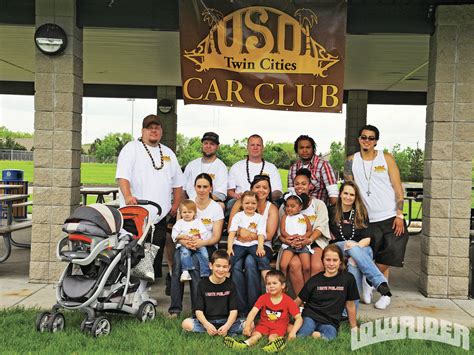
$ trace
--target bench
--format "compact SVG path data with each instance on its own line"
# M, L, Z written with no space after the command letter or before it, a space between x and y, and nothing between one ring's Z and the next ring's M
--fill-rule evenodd
M14 208L19 207L23 207L32 206L33 204L33 202L31 201L25 201L27 202L16 203L12 204L13 209Z
M9 257L11 253L11 246L13 245L17 247L26 248L30 248L30 244L21 243L17 242L12 239L11 233L32 227L32 220L28 220L20 222L15 222L9 225L8 224L4 225L0 225L0 236L2 234L5 245L5 250L4 254L0 256L0 263L6 261Z

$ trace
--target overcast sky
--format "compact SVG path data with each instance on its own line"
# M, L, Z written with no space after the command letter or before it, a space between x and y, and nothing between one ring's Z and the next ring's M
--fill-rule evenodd
M316 140L319 152L327 152L332 141L344 141L345 129L345 106L342 114L305 113L196 105L186 105L180 100L178 104L178 132L188 136L201 136L206 131L214 131L220 135L222 143L231 143L235 138L240 139L254 133L260 134L265 141L284 142L292 142L301 134L308 134ZM148 99L137 99L133 102L125 99L84 98L83 111L83 143L91 143L96 138L103 138L107 133L124 132L132 133L132 103L134 107L133 133L136 138L140 135L141 121L148 114L156 112L156 100ZM368 105L368 123L376 125L381 131L379 147L391 149L394 144L400 143L403 148L408 146L416 147L417 143L424 150L426 106L375 105ZM0 124L13 131L34 132L34 105L32 96L0 95Z

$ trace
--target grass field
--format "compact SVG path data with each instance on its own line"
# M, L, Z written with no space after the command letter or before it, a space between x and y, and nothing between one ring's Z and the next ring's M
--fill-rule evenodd
M138 354L153 353L178 354L236 354L235 350L225 349L221 337L212 337L202 334L183 334L180 327L181 319L173 320L164 319L160 314L154 321L142 323L130 316L111 315L112 330L110 335L95 339L79 330L79 325L83 318L83 314L66 312L66 329L62 332L54 334L36 332L34 326L37 310L8 309L0 312L0 331L1 352L6 353L72 354L83 353L111 354L128 353ZM441 343L418 340L396 340L372 345L356 350L355 354L467 354L465 350ZM347 325L343 325L337 338L330 342L317 341L310 338L300 339L290 342L284 352L290 354L341 354L350 352L351 342L350 333ZM262 340L256 347L252 348L244 353L263 353L261 348L266 342ZM470 343L474 345L474 333L471 329Z

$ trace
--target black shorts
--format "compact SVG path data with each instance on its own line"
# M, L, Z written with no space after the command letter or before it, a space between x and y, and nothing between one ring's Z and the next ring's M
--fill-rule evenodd
M396 236L392 228L395 217L393 217L386 220L377 222L369 223L369 227L371 239L371 246L373 250L375 263L398 267L403 267L406 247L408 240L408 232L406 223L404 221L405 231L401 236Z

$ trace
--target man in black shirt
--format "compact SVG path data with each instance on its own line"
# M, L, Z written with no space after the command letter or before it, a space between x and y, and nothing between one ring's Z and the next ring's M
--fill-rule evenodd
M243 319L237 319L238 309L238 302L234 283L231 279L225 278L230 269L229 257L225 250L220 249L213 253L210 260L210 268L212 273L209 277L204 279L199 283L197 293L195 305L195 317L185 319L182 324L182 328L187 331L198 332L206 332L212 336L218 335L225 336L229 333L236 334L242 333L243 325Z

